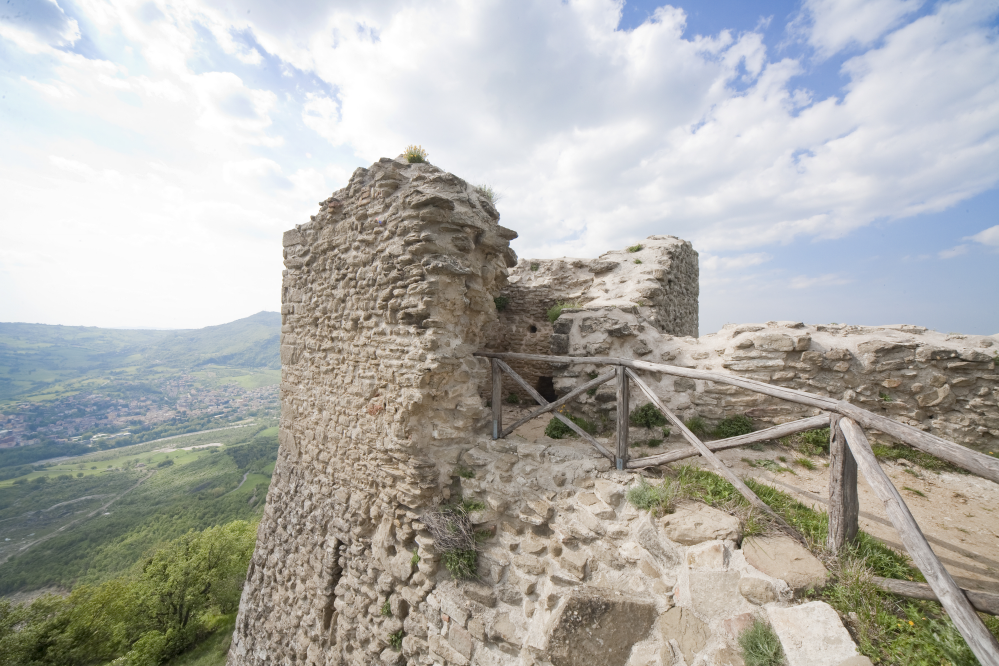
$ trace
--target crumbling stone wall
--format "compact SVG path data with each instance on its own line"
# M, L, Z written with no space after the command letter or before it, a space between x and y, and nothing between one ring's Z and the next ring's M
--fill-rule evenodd
M999 375L996 370L999 342L996 336L943 334L913 325L865 327L836 324L808 326L798 322L728 325L718 332L698 338L664 335L638 312L616 308L602 308L564 313L555 324L556 335L567 336L558 348L576 356L619 356L737 375L843 400L981 451L994 451L999 443ZM697 415L712 424L725 417L745 413L761 426L786 422L818 411L734 387L668 376L646 376L672 409L685 418ZM595 395L581 398L581 410L599 421L614 417L614 387L606 384ZM560 395L585 381L589 366L576 365L560 368L555 384Z
M405 605L390 618L380 615L380 603L402 585L428 593L435 583L410 561L416 548L414 522L421 508L446 495L450 472L468 437L487 417L478 390L488 367L470 355L482 344L481 329L496 316L493 302L516 259L508 244L516 234L498 225L496 209L464 181L429 164L412 164L384 158L369 168L356 170L347 186L322 203L318 216L285 234L281 348L282 361L280 449L254 556L251 561L229 659L229 664L372 664L387 647L390 635L402 629Z
M699 284L698 256L689 242L670 236L651 236L640 244L641 249L634 252L624 249L608 252L595 259L521 259L510 272L508 283L500 294L507 304L498 314L497 320L487 327L485 348L492 351L538 354L567 354L566 338L557 335L547 316L548 310L559 303L573 303L588 309L614 307L634 312L663 334L697 336ZM512 361L510 366L543 394L543 388L552 384L544 379L554 377L551 364L540 362ZM504 376L504 396L515 393L524 401L532 400L510 378Z

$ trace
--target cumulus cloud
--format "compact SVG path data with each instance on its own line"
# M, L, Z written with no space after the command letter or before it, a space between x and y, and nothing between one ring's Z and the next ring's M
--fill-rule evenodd
M965 243L939 252L938 255L941 259L950 259L965 254L969 248Z
M48 47L61 47L71 45L81 37L78 21L67 16L56 0L8 0L0 11L0 38L8 39L29 53L43 52Z

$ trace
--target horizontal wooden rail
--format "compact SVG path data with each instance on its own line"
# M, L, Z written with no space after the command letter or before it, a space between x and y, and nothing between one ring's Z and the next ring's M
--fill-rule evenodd
M739 387L770 396L836 413L850 418L862 426L878 430L912 447L930 454L986 479L999 483L999 460L964 447L883 416L877 415L844 401L815 395L789 388L775 386L754 380L707 371L642 361L637 361L614 357L584 357L552 356L512 353L477 352L473 355L489 358L529 361L541 361L558 364L610 365L695 379L699 379Z
M705 446L713 452L725 450L771 440L819 428L827 427L829 423L829 415L822 415L803 419L742 435L719 440L704 442ZM637 469L666 464L700 455L699 451L693 447L683 449L632 460L627 465L627 469Z
M930 585L923 583L876 577L872 577L872 582L883 590L904 597L923 600L940 601ZM964 595L977 611L999 616L999 594L961 589Z
M976 656L983 666L999 666L999 643L986 627L967 598L932 550L904 501L878 462L868 441L861 428L848 417L839 420L839 426L860 469L874 493L884 505L888 518L895 528L911 558L927 580L937 598Z

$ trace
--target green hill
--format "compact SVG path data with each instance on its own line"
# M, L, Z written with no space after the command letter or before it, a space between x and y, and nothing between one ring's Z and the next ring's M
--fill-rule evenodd
M262 312L222 325L190 330L132 330L17 323L0 323L0 404L21 400L51 399L69 392L93 389L110 378L146 380L181 373L191 373L209 366L250 369L276 369L280 367L279 349L280 315L274 312Z

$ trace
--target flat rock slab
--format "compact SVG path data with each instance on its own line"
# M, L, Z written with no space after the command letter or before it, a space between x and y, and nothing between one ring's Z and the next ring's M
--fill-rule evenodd
M688 502L678 507L674 513L664 516L660 521L667 536L673 541L688 546L714 540L732 540L738 542L742 536L741 524L738 518L699 502Z
M693 663L694 657L705 648L710 637L711 633L708 625L697 617L691 610L681 607L674 606L661 615L658 621L661 638L664 644L674 639L679 646L685 660L688 664Z
M755 568L774 578L783 579L796 594L804 590L825 585L827 570L821 562L805 548L792 538L784 536L766 538L750 537L744 540L742 548L746 561Z
M590 666L596 663L612 666L624 666L627 662L633 646L647 636L656 619L656 608L650 600L628 596L616 591L596 588L574 590L552 620L548 633L548 658L554 666Z
M766 608L770 623L780 640L789 666L840 666L844 661L859 656L856 647L835 610L826 603L816 601L800 605L781 608L772 606Z

